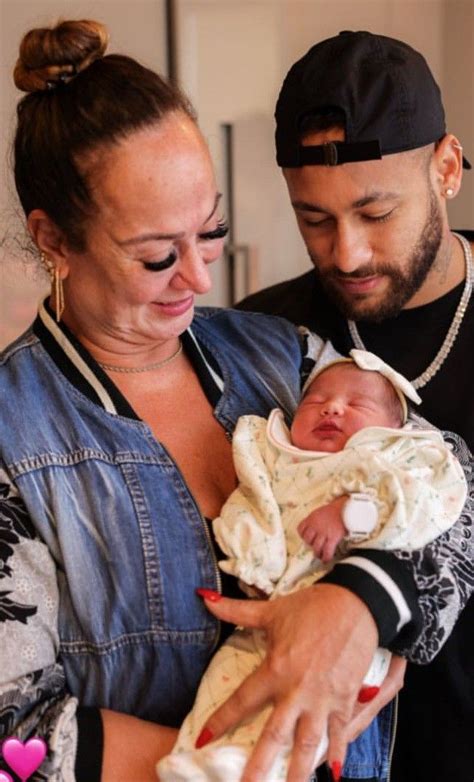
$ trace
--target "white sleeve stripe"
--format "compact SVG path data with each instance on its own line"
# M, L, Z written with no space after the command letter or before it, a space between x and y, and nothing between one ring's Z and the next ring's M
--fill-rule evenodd
M410 609L399 587L381 567L365 557L352 556L339 562L338 565L351 565L357 567L366 572L374 578L385 591L391 599L399 614L399 619L397 627L397 632L406 624L411 620L412 616Z

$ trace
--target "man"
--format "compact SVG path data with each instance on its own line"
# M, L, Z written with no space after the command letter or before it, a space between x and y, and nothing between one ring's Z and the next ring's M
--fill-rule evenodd
M314 46L287 74L276 107L277 162L282 168L291 200L314 270L251 296L240 304L241 308L279 314L332 340L336 348L346 354L353 346L373 351L411 380L422 397L421 414L440 428L455 431L474 448L474 404L471 385L474 378L474 304L472 296L472 244L474 232L463 232L468 241L456 237L449 229L446 204L460 190L463 167L470 168L457 139L447 132L439 90L422 56L402 42L364 32L346 32ZM398 725L390 779L394 782L474 782L474 598L469 599L451 635L433 662L425 666L409 665L399 704ZM427 571L435 589L443 590L443 579Z

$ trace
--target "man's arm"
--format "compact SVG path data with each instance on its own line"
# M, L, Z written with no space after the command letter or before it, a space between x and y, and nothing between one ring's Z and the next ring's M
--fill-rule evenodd
M467 500L461 515L456 524L423 549L410 553L399 551L394 552L399 561L408 567L413 574L419 596L419 606L422 616L421 631L415 645L407 645L403 631L391 649L415 662L428 663L438 652L450 634L459 614L474 591L474 536L473 532L474 506L474 482L473 457L462 438L452 432L442 432L446 442L452 445L453 453L463 468L468 486Z
M371 549L359 549L353 552L324 577L323 581L345 587L359 596L370 609L379 630L380 644L416 663L426 664L432 660L448 637L459 614L474 590L474 542L473 529L474 507L474 482L472 456L462 438L452 433L443 433L445 441L452 445L454 454L463 468L468 486L468 496L461 516L451 528L422 549L409 552L404 550L378 551Z

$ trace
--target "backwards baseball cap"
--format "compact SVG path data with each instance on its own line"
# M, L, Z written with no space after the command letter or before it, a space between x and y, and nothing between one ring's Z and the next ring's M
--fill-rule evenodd
M299 167L305 165L336 165L348 162L379 159L384 155L415 149L439 141L446 133L445 116L439 88L423 56L405 43L391 38L363 31L357 32L346 31L314 45L289 71L282 86L275 110L277 163L282 167ZM332 111L341 111L345 119L345 141L304 147L301 143L301 124L308 116L328 113ZM463 157L464 168L471 168L470 163Z

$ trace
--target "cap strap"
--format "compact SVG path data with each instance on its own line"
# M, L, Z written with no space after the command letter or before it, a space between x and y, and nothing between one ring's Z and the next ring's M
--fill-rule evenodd
M375 141L359 142L355 143L335 142L329 142L321 145L313 146L300 146L298 150L298 162L292 165L287 163L288 167L297 167L307 165L319 165L334 166L350 162L378 159L382 157L379 141Z

